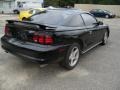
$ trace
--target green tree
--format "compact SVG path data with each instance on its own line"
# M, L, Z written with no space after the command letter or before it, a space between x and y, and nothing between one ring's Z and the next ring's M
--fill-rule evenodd
M107 4L116 5L114 4L120 5L120 0L45 0L45 7L46 5L49 6L63 6L61 7L65 6L69 6L68 5L72 6L76 3L81 4L102 4L109 5Z
M59 0L45 0L44 3L45 6L56 6L54 7L59 6Z

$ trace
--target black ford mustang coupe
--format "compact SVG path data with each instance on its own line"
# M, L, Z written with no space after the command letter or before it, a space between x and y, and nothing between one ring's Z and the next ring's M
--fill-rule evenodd
M2 48L7 52L9 52L13 54L30 60L36 61L42 64L54 63L56 62L60 63L60 65L69 70L73 69L78 63L81 55L98 45L101 44L101 45L105 45L109 36L110 30L109 32L109 27L105 25L101 22L97 20L94 16L89 13L82 11L71 9L66 10L62 9L58 10L48 10L42 13L31 16L28 20L24 21L7 20L7 23L5 27L5 34L1 39Z

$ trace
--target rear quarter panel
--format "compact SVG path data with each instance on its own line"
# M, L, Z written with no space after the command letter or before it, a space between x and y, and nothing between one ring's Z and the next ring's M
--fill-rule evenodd
M55 39L57 40L55 40L57 44L67 44L72 45L73 43L77 43L82 44L82 49L85 45L85 41L84 43L85 39L89 38L89 36L87 34L87 30L84 28L79 28L81 27L76 28L68 27L61 27L57 29L54 34L55 34Z
M78 43L81 45L83 51L86 47L87 49L87 44L91 42L90 39L91 41L90 33L89 35L89 30L88 30L84 27L80 27L76 28L72 27L59 27L61 28L57 28L57 29L54 33L55 40L56 44L67 44L72 45L72 44L77 42ZM100 36L104 36L104 34L107 30L108 34L110 31L109 32L109 27L106 25L102 25L101 28L103 29L101 33L98 33L102 35ZM98 38L100 39L99 36Z

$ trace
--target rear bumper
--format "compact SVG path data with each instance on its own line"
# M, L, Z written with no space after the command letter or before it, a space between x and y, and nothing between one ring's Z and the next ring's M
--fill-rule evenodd
M15 41L14 39L9 39L5 37L2 37L1 40L2 47L5 51L10 52L10 53L20 57L22 58L26 58L26 59L38 62L42 64L45 64L58 62L64 59L64 58L66 54L66 52L69 46L68 45L52 46L47 46L35 44L31 43L18 41L19 40Z

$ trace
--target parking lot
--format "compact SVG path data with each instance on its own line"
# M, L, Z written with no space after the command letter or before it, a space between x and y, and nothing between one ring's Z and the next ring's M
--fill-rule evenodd
M98 46L85 54L81 56L80 61L78 65L75 69L71 71L67 71L62 68L57 64L50 65L43 67L39 67L41 66L37 63L30 62L19 58L8 53L6 53L0 48L0 90L120 90L120 78L119 80L120 74L120 18L116 18L114 19L99 19L110 26L111 33L110 36L108 43L106 46ZM0 38L3 34L3 28L5 24L5 20L8 19L17 19L17 17L12 15L0 15Z

